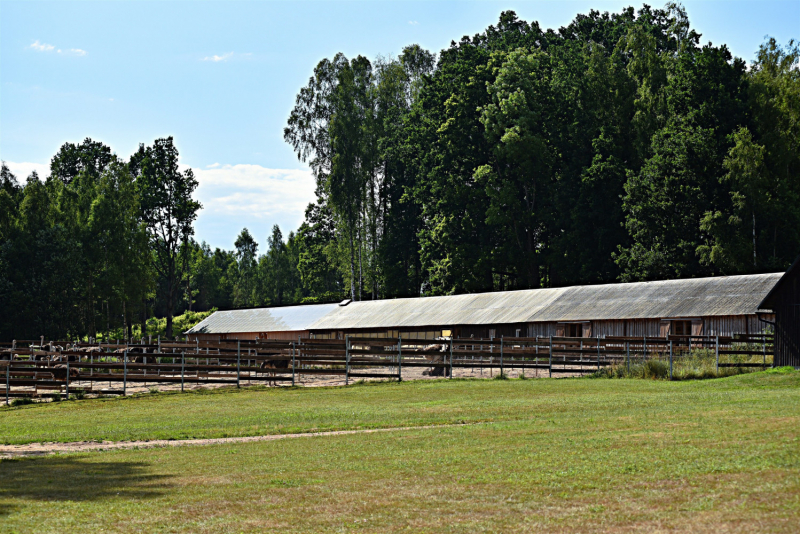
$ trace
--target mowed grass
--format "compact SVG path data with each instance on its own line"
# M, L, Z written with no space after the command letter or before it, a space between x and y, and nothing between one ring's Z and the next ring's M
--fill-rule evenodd
M363 531L520 532L552 531L565 532L797 532L800 515L800 372L768 372L700 382L617 380L455 381L374 385L325 390L313 389L144 397L136 399L41 406L0 413L2 436L18 422L27 426L14 439L51 439L74 434L81 421L93 426L92 413L131 439L165 432L253 434L252 421L264 415L255 433L479 421L484 424L239 444L65 455L0 462L0 532L260 532L278 530L305 532ZM205 408L176 414L188 398ZM169 424L164 428L150 418L164 416ZM70 430L52 428L60 418ZM239 413L232 423L223 421L230 413ZM262 413L279 407L276 417ZM206 426L189 420L197 414Z

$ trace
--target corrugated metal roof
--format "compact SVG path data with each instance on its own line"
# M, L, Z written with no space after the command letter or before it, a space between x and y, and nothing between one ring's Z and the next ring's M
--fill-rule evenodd
M332 311L339 304L314 304L293 306L225 311L217 311L185 333L192 334L213 334L282 331L297 331L308 330L310 325Z
M417 298L353 302L345 306L336 304L306 305L216 312L187 332L216 334L251 332L386 328L567 321L663 318L754 314L762 300L776 284L784 273L769 274L570 287Z
M337 307L309 326L309 330L353 329L488 324L563 321L630 319L752 314L784 273L769 274L585 286L434 297L354 302L344 307Z

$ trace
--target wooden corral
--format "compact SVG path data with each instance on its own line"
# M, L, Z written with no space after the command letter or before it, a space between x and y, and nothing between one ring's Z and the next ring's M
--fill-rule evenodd
M302 338L296 341L262 340L159 342L155 344L115 344L93 345L84 343L52 342L45 345L22 343L0 350L0 372L6 383L0 394L8 400L15 396L69 395L70 391L85 394L126 394L132 384L174 388L252 384L298 384L304 376L332 376L342 378L345 385L352 379L404 379L403 369L424 368L426 376L453 377L454 370L473 369L487 370L490 376L510 372L542 372L544 376L577 375L597 371L609 365L669 356L671 370L672 357L699 348L715 352L718 367L763 367L773 364L770 357L772 338L742 334L730 337L708 336L627 337L517 337L494 339L458 338L380 338L349 336L343 340ZM758 361L743 361L740 356L745 356ZM737 355L736 361L725 359Z

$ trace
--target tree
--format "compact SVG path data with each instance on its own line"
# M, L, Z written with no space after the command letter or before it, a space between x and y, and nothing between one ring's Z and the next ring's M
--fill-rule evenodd
M68 184L81 173L85 172L94 177L98 177L115 158L110 148L101 142L94 141L87 137L81 144L65 143L51 160L50 170L53 178L61 180L64 184Z
M255 285L256 281L257 255L258 246L247 228L244 228L236 239L235 243L238 272L238 278L234 287L233 303L235 307L244 307L256 305Z
M131 169L140 169L137 177L137 184L141 199L142 220L146 223L152 251L154 268L166 282L166 334L168 338L173 337L172 324L179 284L179 256L181 243L188 241L194 232L193 224L202 205L191 197L198 184L191 169L180 172L178 165L178 151L171 137L156 140L149 148L141 144L138 152L131 157Z

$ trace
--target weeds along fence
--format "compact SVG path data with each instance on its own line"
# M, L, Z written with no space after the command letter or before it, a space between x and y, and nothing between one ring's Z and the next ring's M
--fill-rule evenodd
M13 397L51 397L59 399L75 395L124 395L142 388L181 389L217 385L240 386L244 384L295 385L322 378L343 381L378 379L399 380L426 377L481 376L504 377L572 376L632 369L656 361L670 378L686 367L712 369L718 375L721 368L762 368L772 365L773 336L740 334L728 337L692 336L671 336L664 338L609 337L597 338L554 337L482 339L380 339L357 337L335 340L300 338L296 341L262 340L258 341L176 342L95 344L76 342L15 341L0 346L0 397L8 402Z

